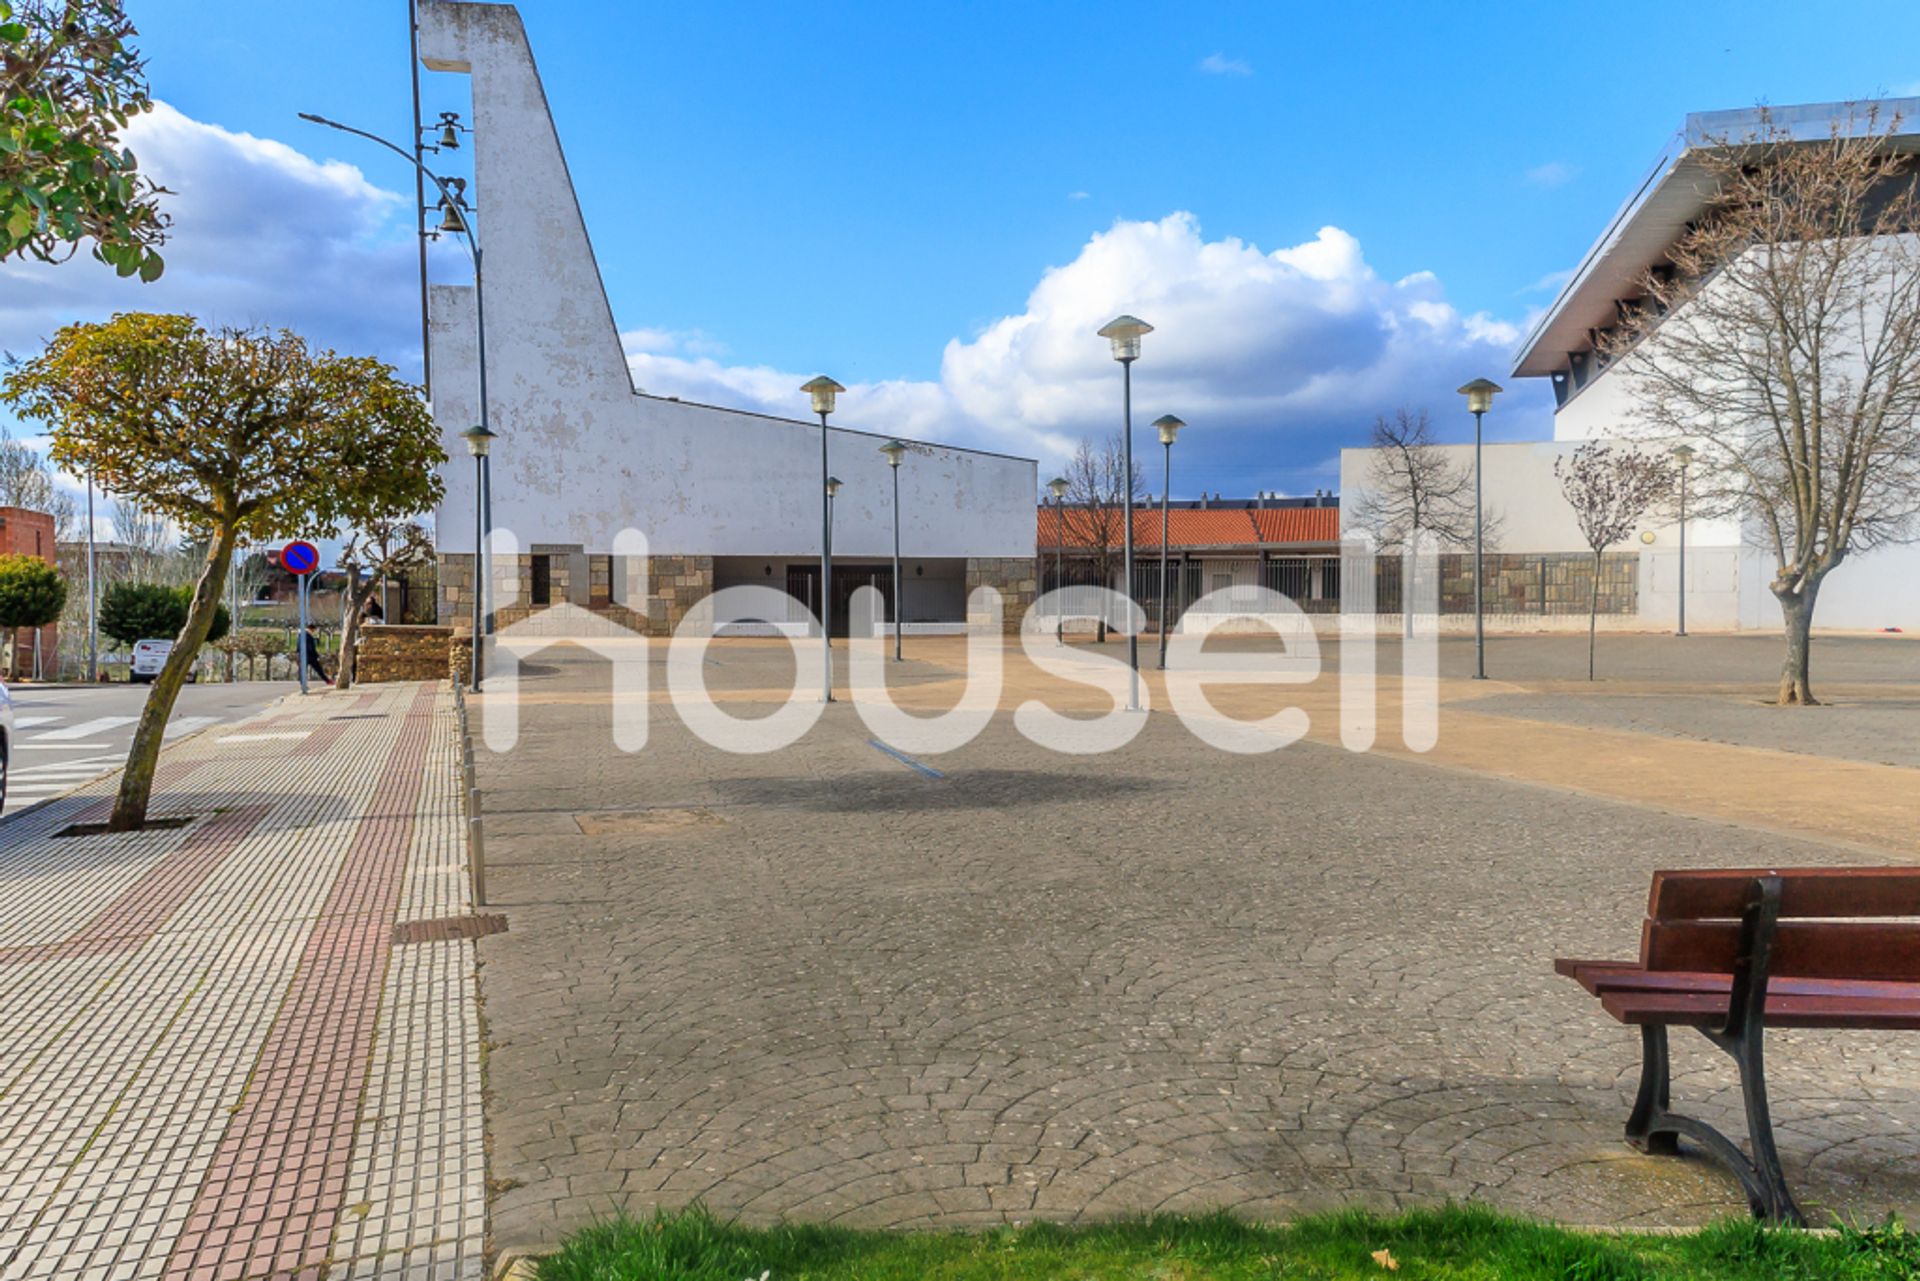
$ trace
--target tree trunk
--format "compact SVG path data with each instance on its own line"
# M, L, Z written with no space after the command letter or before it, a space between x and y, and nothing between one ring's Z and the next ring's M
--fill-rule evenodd
M1798 592L1776 584L1773 589L1782 607L1786 648L1777 700L1780 706L1818 706L1810 686L1810 630L1819 583L1818 579L1809 579Z
M196 584L185 625L148 694L130 748L118 796L107 826L110 831L138 830L145 822L157 762L170 713L211 627L229 569L236 535L232 527L220 526L213 533L203 570Z
M1601 553L1596 553L1590 605L1589 650L1589 682L1596 680L1596 668L1595 659L1598 606L1603 559Z
M367 603L376 589L377 580L370 577L368 583L353 592L342 628L341 646L337 659L335 690L347 690L354 679L360 623Z

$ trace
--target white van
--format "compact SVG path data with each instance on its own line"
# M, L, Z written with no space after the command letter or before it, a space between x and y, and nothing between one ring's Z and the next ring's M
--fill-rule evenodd
M145 639L137 641L133 647L129 679L135 683L151 683L161 671L174 646L174 641L170 639Z

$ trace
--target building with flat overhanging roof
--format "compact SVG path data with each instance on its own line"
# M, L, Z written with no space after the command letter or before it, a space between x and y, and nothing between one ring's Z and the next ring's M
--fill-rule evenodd
M471 85L474 224L484 253L485 317L494 527L512 533L518 553L495 558L494 601L502 626L566 601L640 631L738 622L706 602L713 589L750 583L788 591L804 617L820 614L821 428L817 420L785 419L654 396L634 386L539 74L519 14L512 5L421 0L420 61L430 71L467 75ZM927 442L910 442L899 472L904 617L928 625L965 623L969 588L993 585L1005 595L1007 626L1015 627L1033 593L1035 461ZM478 422L475 297L472 287L436 285L430 290L429 351L433 407L449 458L437 524L441 620L463 628L471 615L476 470L460 434ZM892 595L893 475L878 448L888 437L834 427L828 434L828 470L844 483L834 503L833 628L845 632L852 592L868 584ZM623 530L636 530L648 541L645 565L615 546ZM808 403L796 387L796 411Z
M1529 599L1523 583L1529 558L1576 555L1587 550L1553 473L1554 463L1594 439L1665 449L1680 439L1653 440L1636 418L1636 396L1629 364L1617 358L1616 329L1647 301L1640 296L1647 273L1668 268L1674 246L1718 196L1706 157L1717 141L1771 135L1782 145L1829 140L1835 131L1885 133L1892 119L1901 122L1888 144L1895 151L1920 152L1920 99L1896 99L1873 105L1831 103L1691 114L1576 267L1572 277L1526 335L1514 359L1512 377L1549 379L1555 396L1551 439L1486 446L1486 507L1500 515L1499 574L1516 574L1515 600ZM1686 612L1688 627L1779 628L1781 608L1768 587L1778 567L1772 546L1752 517L1700 515L1697 508L1687 522ZM1835 629L1920 629L1920 546L1896 544L1853 554L1827 577L1820 591L1814 624ZM1673 510L1649 513L1628 544L1613 551L1605 585L1616 624L1670 629L1678 618L1680 530ZM1348 511L1364 501L1373 450L1342 450L1341 489ZM1495 590L1493 613L1516 613L1515 624L1530 625L1529 609L1505 610L1506 591ZM1441 447L1456 466L1472 467L1471 444ZM1543 613L1550 600L1554 570L1538 570ZM1656 358L1662 330L1656 325L1642 340Z

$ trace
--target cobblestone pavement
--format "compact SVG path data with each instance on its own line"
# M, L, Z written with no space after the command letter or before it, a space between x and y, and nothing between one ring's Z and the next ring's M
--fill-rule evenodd
M1336 1205L1400 1206L1471 1197L1580 1224L1688 1224L1745 1210L1733 1181L1701 1161L1641 1157L1619 1141L1637 1071L1638 1038L1550 968L1554 956L1630 954L1655 867L1912 860L1910 849L1864 850L1690 813L1677 785L1664 808L1479 772L1464 747L1441 766L1402 754L1353 755L1313 740L1264 757L1216 753L1161 713L1126 750L1085 759L1042 753L998 717L981 739L918 770L880 751L850 705L836 704L796 747L766 756L726 756L699 743L659 704L645 751L612 751L606 667L577 650L550 649L525 674L518 750L483 762L493 900L513 929L479 944L489 1025L494 1237L504 1249L535 1249L597 1216L701 1200L722 1213L881 1225L954 1225L1222 1206L1265 1217ZM1861 1215L1920 1210L1920 1042L1891 1035L1788 1032L1769 1039L1780 1147L1803 1202ZM1676 1040L1676 1098L1738 1131L1738 1097L1726 1059L1695 1037ZM739 644L714 650L708 674L744 716L792 679L782 651ZM1743 749L1637 736L1647 777L1741 769ZM1920 775L1880 770L1861 786L1920 788ZM930 691L936 663L914 659L903 671ZM1515 721L1503 734L1580 734Z
M192 816L181 829L60 837L61 828L105 818L117 774L0 824L0 1278L468 1278L482 1275L485 1182L474 943L456 940L397 943L396 923L468 915L451 696L430 686L400 685L299 699L175 744L162 756L151 817Z

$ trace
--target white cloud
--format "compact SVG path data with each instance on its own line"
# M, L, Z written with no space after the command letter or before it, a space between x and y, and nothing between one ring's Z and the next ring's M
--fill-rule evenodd
M151 286L120 277L82 251L67 263L51 265L13 260L0 267L0 349L29 355L62 323L132 310L189 312L217 324L290 326L322 343L354 351L379 353L412 374L418 371L418 298L407 199L371 184L357 167L337 161L314 161L283 143L199 122L162 103L130 124L126 138L146 172L175 193L163 201L173 220L164 276Z
M1069 193L1067 198L1072 201L1080 201L1088 199L1090 193L1083 190L1077 190Z
M641 328L621 332L619 336L624 352L630 354L654 354L685 353L693 356L716 357L727 354L729 349L727 345L714 339L701 330L676 331L653 328Z
M1519 291L1520 294L1543 293L1556 293L1574 277L1575 269L1570 268L1546 273Z
M1339 447L1361 441L1373 416L1401 404L1430 406L1443 422L1456 385L1478 374L1500 375L1516 326L1485 314L1460 314L1430 271L1381 280L1350 234L1329 226L1301 243L1268 252L1236 238L1206 239L1193 215L1178 212L1156 221L1121 221L1089 238L1072 260L1043 272L1022 309L946 344L936 377L857 384L843 400L845 425L1038 457L1057 464L1080 438L1107 436L1119 417L1119 373L1094 329L1123 310L1157 325L1135 370L1137 424L1172 411L1194 424L1179 446L1184 488L1309 490L1332 479L1325 469ZM92 261L0 266L0 349L31 353L59 323L132 309L188 311L219 323L288 325L343 350L379 352L410 374L417 370L417 304L410 216L405 198L375 187L352 165L311 160L283 144L200 123L164 106L137 122L132 140L144 166L177 193L167 274L153 286L122 280ZM792 416L802 400L796 388L818 370L787 370L732 358L724 344L703 331L631 327L621 337L637 384L652 393ZM1523 387L1501 402L1513 435L1546 435L1545 394Z
M1227 76L1250 76L1253 70L1249 62L1243 59L1228 57L1222 53L1216 52L1202 59L1198 64L1198 69L1207 74Z
M1566 161L1554 160L1529 168L1523 175L1525 182L1529 185L1544 188L1552 188L1561 186L1573 180L1579 173L1578 167Z
M1154 222L1120 222L1090 238L1073 261L1045 272L1021 310L945 347L938 380L881 382L850 387L837 420L848 426L1040 457L1043 467L1059 463L1080 438L1113 432L1119 412L1119 373L1095 330L1118 312L1132 312L1156 326L1134 371L1136 424L1173 411L1193 425L1179 447L1193 487L1311 489L1341 446L1360 443L1373 416L1402 404L1430 406L1443 421L1457 385L1479 374L1502 374L1519 326L1481 313L1461 315L1431 272L1418 272L1391 282L1378 278L1352 235L1330 226L1301 244L1266 252L1234 237L1207 241L1193 215L1177 213ZM812 372L737 365L628 343L636 382L650 392L792 416L800 399L797 388ZM1514 435L1547 434L1545 418L1528 419L1529 390L1524 387L1503 406Z

